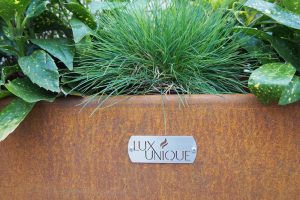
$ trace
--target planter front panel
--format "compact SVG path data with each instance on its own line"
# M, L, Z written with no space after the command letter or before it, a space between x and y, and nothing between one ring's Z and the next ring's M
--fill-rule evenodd
M222 97L205 95L186 96L185 106L180 105L180 99L174 95L163 99L159 96L148 96L134 97L128 100L120 97L121 102L113 107L101 109L91 115L98 104L92 103L81 110L79 98L61 99L52 104L39 103L16 131L0 144L0 200L70 199L74 200L109 199L125 200L190 199L223 199L251 199L279 199L298 200L300 195L300 104L283 107L275 106L262 106L252 95L226 95ZM128 141L131 135L168 135L193 136L198 144L197 156L194 164L131 164L127 149Z

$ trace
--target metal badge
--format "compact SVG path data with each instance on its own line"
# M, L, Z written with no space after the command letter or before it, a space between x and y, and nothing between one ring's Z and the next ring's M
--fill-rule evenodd
M128 145L128 152L131 162L136 163L193 163L196 157L197 151L197 146L195 141L192 136L131 136Z

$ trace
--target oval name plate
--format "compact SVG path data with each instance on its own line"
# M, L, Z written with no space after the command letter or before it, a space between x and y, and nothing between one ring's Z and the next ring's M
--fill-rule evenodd
M131 136L128 145L128 152L131 162L136 163L193 163L196 157L197 151L197 146L195 141L192 136Z

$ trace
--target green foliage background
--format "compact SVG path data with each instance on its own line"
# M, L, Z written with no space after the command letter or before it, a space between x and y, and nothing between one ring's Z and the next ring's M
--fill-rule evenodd
M278 61L275 63L268 63L260 68L253 72L249 79L249 88L263 103L277 102L281 105L284 105L296 102L300 100L300 90L299 86L300 74L300 15L300 1L285 0L271 1L269 2L261 0L247 0L244 5L244 10L240 11L236 11L236 16L242 26L237 28L245 33L252 36L261 41L264 46L269 46L277 53ZM289 81L280 81L284 79Z

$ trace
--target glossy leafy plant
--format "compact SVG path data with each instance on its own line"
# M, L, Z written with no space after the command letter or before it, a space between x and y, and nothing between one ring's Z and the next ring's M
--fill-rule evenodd
M243 27L236 28L247 34L253 36L255 40L260 42L256 43L258 48L269 46L268 47L269 52L273 51L276 52L277 58L272 63L272 59L264 65L254 71L249 79L249 88L263 103L277 102L281 105L289 104L300 100L300 15L300 2L288 0L277 1L249 0L244 3L245 9L242 11L237 11L236 15Z
M2 0L0 3L0 56L1 60L0 67L1 71L0 92L0 97L13 96L16 98L0 112L0 141L6 138L22 121L38 101L44 101L53 102L57 96L61 96L62 90L60 84L60 76L59 69L73 70L73 60L75 52L74 42L78 42L96 28L96 23L93 17L86 7L78 1L52 0Z

